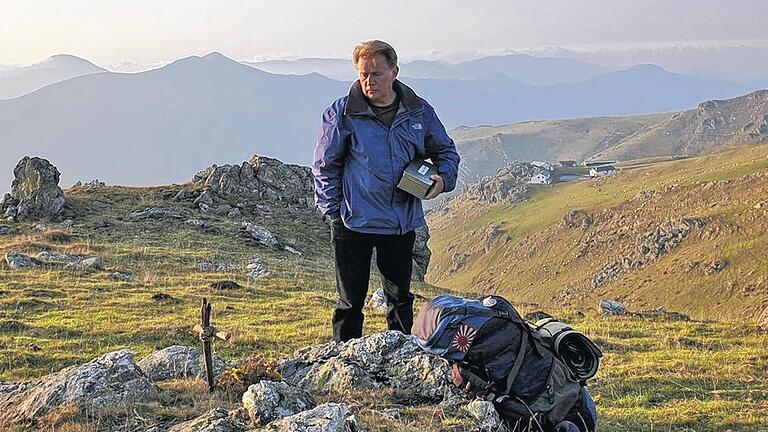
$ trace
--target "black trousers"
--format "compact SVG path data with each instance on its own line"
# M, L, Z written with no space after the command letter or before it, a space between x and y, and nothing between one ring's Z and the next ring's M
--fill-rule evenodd
M370 275L370 266L373 248L377 253L377 263L381 276L381 281L387 302L387 317L388 329L410 334L413 321L413 305L414 297L410 292L410 283L412 272L412 259L415 236L415 230L401 235L386 235L358 233L347 228L340 222L331 224L331 236L334 252L337 289L339 297L332 319L334 338L337 342L361 337L364 318L363 308L366 302Z

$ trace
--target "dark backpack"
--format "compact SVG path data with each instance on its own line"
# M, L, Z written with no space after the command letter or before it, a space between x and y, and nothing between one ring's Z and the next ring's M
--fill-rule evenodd
M534 325L525 321L508 301L499 296L488 296L478 301L443 294L433 299L422 307L414 323L412 333L417 337L419 345L428 353L439 355L458 365L464 382L463 388L471 394L492 401L499 413L513 430L542 431L546 432L559 430L570 422L582 432L594 431L596 419L594 405L587 391L567 363L560 359L552 344L554 337L544 338Z

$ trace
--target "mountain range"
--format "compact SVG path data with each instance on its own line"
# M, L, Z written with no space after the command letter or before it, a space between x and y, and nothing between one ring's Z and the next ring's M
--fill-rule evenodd
M96 178L112 183L142 185L186 181L189 173L215 163L237 162L254 153L269 155L291 163L309 164L322 110L330 103L347 92L350 82L335 80L317 73L302 75L272 74L232 60L217 52L203 57L191 56L154 70L129 74L105 72L82 75L49 85L14 99L0 101L0 128L3 132L3 158L0 162L0 183L10 184L9 173L16 162L26 154L44 156L63 169L63 184ZM476 124L504 124L524 120L664 112L689 108L704 100L737 96L750 90L747 86L719 80L709 80L670 73L656 66L642 65L624 71L610 72L577 82L546 85L531 85L498 73L479 79L442 79L402 78L433 105L448 128Z
M523 122L500 126L459 127L451 131L462 159L460 178L461 184L468 184L495 173L506 164L515 161L545 160L549 161L594 159L625 160L656 156L699 155L721 150L736 144L768 144L768 90L760 90L735 98L724 100L712 100L700 103L697 108L671 113L617 117L599 117Z
M48 85L81 75L103 72L107 71L84 59L71 55L59 54L50 57L43 61L29 66L11 67L4 69L0 69L0 99L11 99L31 92Z
M536 57L526 54L509 54L511 55L489 56L453 64L441 61L419 60L399 64L401 77L433 79L456 79L469 80L493 77L507 78L534 85L543 85L581 81L611 71L607 68L578 60L547 57ZM334 59L313 59L281 60L274 60L259 62L244 62L244 63L269 72L283 74L304 74L316 72L335 79L350 81L358 78L350 60Z

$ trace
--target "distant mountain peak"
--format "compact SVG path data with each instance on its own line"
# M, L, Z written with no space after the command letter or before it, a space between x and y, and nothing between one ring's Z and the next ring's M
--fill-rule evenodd
M59 67L82 67L105 70L89 61L80 57L74 55L61 53L63 54L56 54L49 57L45 60L30 67L40 67L44 68Z
M670 73L664 69L660 66L656 64L648 63L641 64L636 64L627 70L644 71L651 71L655 72Z
M182 58L175 61L166 66L173 68L183 65L203 65L207 66L220 65L228 65L241 67L246 66L216 51L213 51L201 57L200 56L194 55Z
M217 51L213 51L202 57L205 60L211 61L216 60L214 61L223 60L232 60L221 53Z

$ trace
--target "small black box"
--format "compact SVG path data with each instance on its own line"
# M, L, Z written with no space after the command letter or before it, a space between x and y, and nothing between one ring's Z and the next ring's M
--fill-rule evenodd
M437 168L431 163L421 159L414 159L406 168L400 181L397 187L402 190L419 198L424 199L434 184L436 182L429 176L438 174Z

